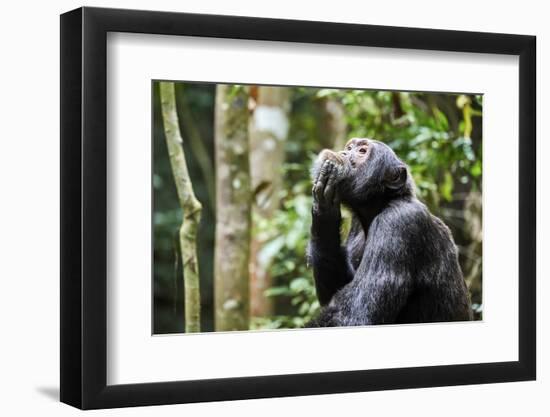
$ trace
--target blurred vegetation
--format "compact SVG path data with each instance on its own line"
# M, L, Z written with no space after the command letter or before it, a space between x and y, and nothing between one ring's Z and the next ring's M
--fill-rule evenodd
M418 188L418 194L434 214L442 218L451 229L459 249L461 266L471 293L475 317L480 320L482 311L482 212L481 208L482 174L482 96L476 95L306 88L291 88L290 130L286 141L284 162L281 168L283 184L276 199L280 202L279 209L270 218L253 219L253 232L265 242L256 255L270 260L269 269L273 285L263 294L274 301L274 315L251 318L251 329L298 328L318 312L319 304L316 298L311 269L306 264L305 256L311 219L311 183L309 174L312 162L322 148L340 146L327 135L327 102L342 107L346 137L371 137L387 143L409 166ZM201 324L203 331L213 331L213 273L215 209L212 197L214 165L214 114L215 84L180 83L175 86L185 152L196 195L204 207L199 233L198 250L201 285ZM153 90L154 118L153 138L154 158L154 333L183 332L183 292L181 280L181 261L177 257L177 232L181 219L162 129L158 88L155 84ZM349 213L343 212L344 219L349 218Z

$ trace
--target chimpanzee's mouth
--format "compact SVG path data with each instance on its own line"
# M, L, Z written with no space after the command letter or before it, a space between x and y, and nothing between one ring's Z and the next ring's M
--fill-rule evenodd
M346 160L348 164L351 169L355 169L357 167L357 163L354 161L350 159L352 158L349 158Z

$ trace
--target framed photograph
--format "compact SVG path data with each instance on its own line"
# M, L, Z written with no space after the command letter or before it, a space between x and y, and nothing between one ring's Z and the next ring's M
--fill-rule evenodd
M535 40L533 36L83 7L61 15L61 402L86 409L534 380L536 376L536 251Z

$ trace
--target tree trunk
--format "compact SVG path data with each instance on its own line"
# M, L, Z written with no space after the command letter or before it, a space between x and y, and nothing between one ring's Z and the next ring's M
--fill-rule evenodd
M288 136L290 103L289 96L289 89L281 87L254 87L251 92L251 96L255 99L255 104L250 122L250 168L253 197L253 213L254 225L263 219L269 219L280 204L279 193L282 181L281 172L281 167L284 161L285 142ZM253 232L251 247L250 272L250 293L251 317L264 317L273 314L273 300L264 296L264 291L271 286L272 280L268 270L272 259L259 259L258 253L265 242L265 238Z
M319 126L319 140L323 147L333 149L337 151L343 150L344 147L347 141L347 122L345 116L345 110L343 104L338 98L326 97L319 102L321 116Z
M183 214L183 218L179 233L184 283L185 317L185 332L200 332L200 301L199 276L196 247L197 231L200 220L202 206L195 196L189 175L182 145L183 143L178 123L176 108L174 82L160 82L160 93L165 136L172 170L176 186L179 201Z
M249 330L249 273L248 269L250 244L251 214L251 191L249 167L248 118L248 88L243 86L218 85L216 93L215 126L216 171L216 204L217 210L215 256L215 331L242 330Z

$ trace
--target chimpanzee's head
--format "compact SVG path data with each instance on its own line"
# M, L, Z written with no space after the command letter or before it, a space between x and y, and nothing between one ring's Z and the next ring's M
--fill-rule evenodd
M346 144L344 150L339 153L343 160L343 173L340 188L343 202L364 202L375 197L385 197L390 198L398 196L412 195L413 189L413 182L409 175L407 167L396 155L390 147L381 142L366 138L352 138Z
M338 188L343 202L351 205L363 203L376 198L382 198L389 199L401 196L413 195L414 183L408 172L406 164L399 159L390 147L376 140L365 138L352 138L346 144L344 150L336 153L329 151L326 155L321 154L320 158L329 159L341 166L340 177Z

